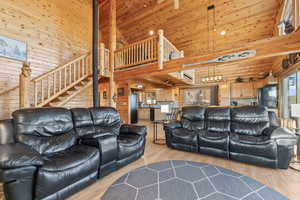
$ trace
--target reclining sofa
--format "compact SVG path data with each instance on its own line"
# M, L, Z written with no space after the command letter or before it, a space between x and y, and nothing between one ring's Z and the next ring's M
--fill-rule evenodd
M13 119L5 120L0 121L0 180L3 184L5 196L7 200L59 200L64 199L85 187L100 178L121 167L131 162L136 160L143 155L145 146L146 127L142 126L122 125L119 114L115 109L107 107L100 108L78 108L69 110L62 108L48 108L28 109L18 110L13 113Z
M195 106L193 107L183 107L181 121L175 121L165 125L164 124L167 146L171 148L201 153L247 163L269 167L287 169L290 162L294 144L296 143L296 138L295 134L279 126L278 120L274 112L268 112L265 107L257 106L251 106L232 108L224 108L214 107L208 108Z

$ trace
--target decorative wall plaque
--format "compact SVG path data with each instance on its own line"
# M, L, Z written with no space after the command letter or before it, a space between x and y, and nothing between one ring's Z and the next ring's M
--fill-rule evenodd
M8 37L0 36L0 56L20 61L24 61L23 62L27 60L27 46L25 42L23 42L7 38Z

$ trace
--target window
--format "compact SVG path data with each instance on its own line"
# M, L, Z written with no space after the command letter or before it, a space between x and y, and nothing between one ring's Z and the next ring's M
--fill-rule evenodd
M284 35L289 34L291 29L293 25L293 1L295 0L286 0L285 2L284 11L283 11L280 23L278 25L279 35ZM300 0L296 0L298 1Z
M283 80L283 104L284 118L291 118L291 105L294 104L300 103L300 72L298 72L290 75Z

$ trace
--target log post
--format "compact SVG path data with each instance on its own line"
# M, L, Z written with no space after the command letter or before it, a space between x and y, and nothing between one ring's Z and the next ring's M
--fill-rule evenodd
M163 69L164 55L164 31L160 29L159 31L158 29L158 63L159 69Z
M110 7L109 26L109 38L110 60L110 89L109 94L110 106L112 107L116 107L116 103L113 97L116 95L116 84L114 80L114 75L115 57L115 53L117 41L117 25L116 6L116 0L110 0Z
M30 106L30 84L31 74L30 63L24 62L21 70L19 86L19 107L22 108L29 108Z
M100 59L99 57L100 61L100 67L99 71L100 69L100 73L103 77L104 76L106 71L105 68L105 47L104 43L100 43Z

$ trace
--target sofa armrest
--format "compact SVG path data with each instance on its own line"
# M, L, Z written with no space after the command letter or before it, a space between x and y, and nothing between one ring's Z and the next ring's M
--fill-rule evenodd
M132 133L137 134L144 137L147 135L147 128L146 126L142 126L127 124L123 124L120 129L120 134L125 134Z
M296 134L295 134L289 130L285 128L274 126L273 126L266 128L263 132L263 134L270 137L270 139L272 139L276 140L278 144L283 145L295 145L296 143Z
M13 144L4 144L0 145L0 168L3 169L9 169L22 167L33 166L42 166L43 164L43 160L40 154L28 146L24 144L19 143L15 143Z
M172 122L164 124L164 129L171 129L182 128L182 125L180 121L172 121Z

